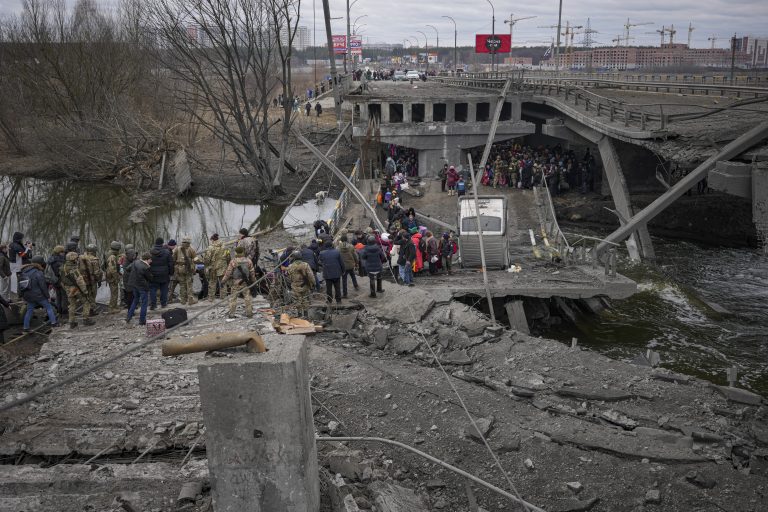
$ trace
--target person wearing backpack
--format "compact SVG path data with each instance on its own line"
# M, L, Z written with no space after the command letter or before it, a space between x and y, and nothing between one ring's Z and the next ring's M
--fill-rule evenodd
M179 285L179 300L182 305L186 304L191 305L197 303L193 290L193 277L196 271L195 259L197 256L193 248L191 248L191 239L185 236L182 240L181 246L174 249L172 255L174 267L174 276Z
M76 313L78 308L82 306L83 325L92 325L95 323L89 318L91 305L87 292L87 285L80 271L79 258L77 251L71 251L66 254L64 264L60 270L61 283L67 294L68 312L68 318L69 326L72 330L78 325L76 321Z
M67 304L66 293L61 283L61 278L60 271L65 262L65 247L60 245L55 247L52 254L48 260L44 272L44 276L47 283L55 289L56 295L56 309L59 315L67 314Z
M45 261L42 256L37 255L32 257L29 264L23 265L20 273L19 284L19 290L22 297L27 303L26 312L23 319L23 333L30 333L30 322L36 306L40 306L46 309L49 322L52 327L59 327L53 308L48 299L49 295L48 286L45 280L44 273Z
M253 315L252 302L252 298L249 287L255 283L256 279L255 271L253 263L245 254L245 249L242 245L235 248L235 258L230 261L226 269L222 282L222 286L231 279L233 281L229 304L229 308L228 317L234 319L238 296L242 296L244 301L246 317L251 318Z

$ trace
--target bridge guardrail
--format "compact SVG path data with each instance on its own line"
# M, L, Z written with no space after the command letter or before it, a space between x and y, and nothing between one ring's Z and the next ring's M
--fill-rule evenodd
M626 85L626 82L599 81L595 80L587 81L565 78L552 78L522 77L521 73L507 74L503 72L468 74L457 78L449 77L436 77L431 79L439 82L452 85L477 89L500 89L507 79L503 76L513 76L513 84L518 91L530 92L535 95L561 97L575 106L584 108L588 113L592 113L597 117L607 117L610 122L623 122L625 127L638 126L643 130L654 129L664 130L672 122L702 117L707 114L682 113L678 114L665 114L662 105L658 105L659 113L652 113L642 109L635 108L623 102L605 97L585 89L584 86L594 87L621 84ZM725 90L739 90L741 94L752 94L754 98L745 102L768 99L768 89L749 88L732 86L723 87L715 86L685 86L680 87L695 90L719 91L722 95ZM660 85L658 86L669 89L669 85Z
M349 204L352 199L352 193L345 187L337 201L333 211L327 222L333 234L335 234ZM356 187L359 181L359 175L360 161L358 158L349 176L350 180Z

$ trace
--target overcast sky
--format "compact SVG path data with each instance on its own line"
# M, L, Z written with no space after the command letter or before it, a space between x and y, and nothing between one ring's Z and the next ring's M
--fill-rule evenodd
M687 42L689 22L693 24L692 47L709 47L708 37L719 37L716 47L729 47L728 39L735 32L739 35L768 36L768 0L573 0L563 0L563 27L567 19L572 24L586 26L587 18L591 19L591 27L599 32L592 36L596 42L611 45L613 39L625 33L624 25L629 17L631 23L653 23L630 28L630 35L635 37L632 44L659 44L660 36L653 31L672 25L678 30L674 41ZM418 30L427 34L430 46L435 46L436 32L425 25L430 24L438 28L441 47L453 46L453 23L442 15L452 16L457 22L459 45L474 44L474 33L491 33L491 8L487 0L358 0L351 8L350 20L366 15L357 22L365 41L402 43L404 38L417 37L423 47L424 36ZM509 25L503 22L514 12L514 18L532 16L536 18L519 21L514 27L513 42L514 46L544 44L554 37L556 29L539 27L557 24L558 0L542 0L522 3L510 1L490 0L496 9L496 33L509 33ZM322 0L302 0L302 24L312 29L314 24L319 31L315 36L319 45L324 42ZM18 12L21 8L22 0L0 0L0 14ZM346 0L330 0L331 16L345 16ZM333 20L333 33L346 33L346 25L344 20ZM583 36L577 34L574 39L578 43ZM110 4L113 0L101 0L105 4Z

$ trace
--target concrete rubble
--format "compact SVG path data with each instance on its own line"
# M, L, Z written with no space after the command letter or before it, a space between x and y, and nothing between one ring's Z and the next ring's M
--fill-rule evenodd
M487 318L461 303L433 298L418 288L396 288L398 300L374 299L352 294L349 309L339 312L339 322L310 338L309 369L315 429L319 436L342 435L385 438L411 445L507 490L508 486L434 359L438 359L512 481L526 500L546 510L725 510L763 511L768 500L768 408L762 398L745 400L740 392L725 392L695 378L672 374L661 368L640 367L515 331L495 329ZM176 510L211 510L210 484L206 461L206 431L200 407L196 366L213 357L259 357L238 349L162 358L159 345L152 345L33 402L5 413L0 421L0 490L0 510L122 510ZM373 441L317 443L323 511L468 510L465 479L412 453ZM98 317L96 330L58 330L38 354L4 376L1 398L7 401L95 363L145 337L143 331L128 328L116 317ZM223 319L224 310L213 310L176 334L189 337L208 332L246 330L274 336L265 300L256 300L254 318ZM487 510L510 509L510 501L473 484L477 504ZM200 489L192 499L189 483ZM459 353L465 359L448 364Z

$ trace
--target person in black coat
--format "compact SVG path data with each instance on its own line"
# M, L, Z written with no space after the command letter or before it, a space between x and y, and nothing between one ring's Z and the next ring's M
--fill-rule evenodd
M23 243L24 234L20 232L15 232L12 237L12 241L8 248L9 250L9 259L12 267L16 267L14 271L18 272L21 266L24 265L29 264L32 256L32 243L28 241Z
M331 303L334 297L337 304L341 304L341 278L345 271L345 267L340 252L330 243L326 243L320 253L319 259L322 266L323 275L326 285L327 302Z
M319 255L320 251L318 246L316 240L312 240L309 247L304 246L300 249L301 259L309 265L315 275L316 283L316 288L319 293L320 290L320 283L318 275L319 263Z
M150 252L151 261L150 266L151 278L149 294L150 300L150 309L155 310L157 302L157 291L160 290L160 299L161 307L166 308L168 300L169 283L174 272L174 266L172 257L170 251L164 247L162 238L157 238L153 247Z
M46 309L49 322L52 327L58 327L56 316L52 306L48 299L49 295L48 286L45 280L43 272L45 265L45 260L40 256L33 256L29 264L22 267L19 279L19 287L21 294L27 305L27 309L23 321L23 332L27 333L30 332L30 322L36 306L40 306Z
M47 264L52 270L58 281L53 285L56 292L56 309L60 315L67 313L67 296L61 281L60 269L65 264L65 248L62 246L56 246L53 251L53 253L48 259Z
M375 236L371 235L367 238L366 246L362 249L361 260L369 277L370 285L370 298L376 298L376 293L383 293L382 280L383 262L386 258L381 246L377 241Z
M151 262L151 253L147 252L142 254L141 259L136 259L131 265L127 285L132 293L133 297L127 313L126 323L130 323L136 308L139 304L141 305L139 325L145 325L146 323L148 296L151 292L153 285L152 281L153 277L150 266Z

